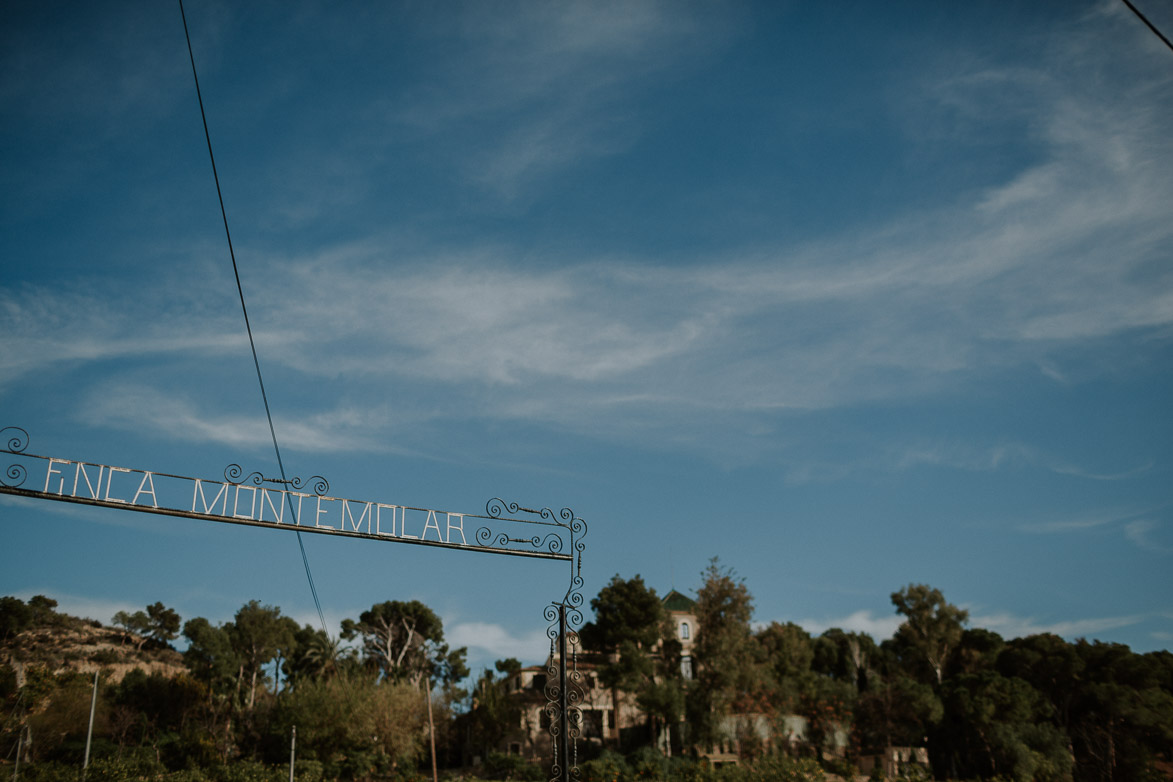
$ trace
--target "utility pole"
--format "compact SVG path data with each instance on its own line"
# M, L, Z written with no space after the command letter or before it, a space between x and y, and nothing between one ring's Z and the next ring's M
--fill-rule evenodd
M292 726L291 735L290 763L289 778L289 782L294 782L295 755L296 735L296 725Z
M433 717L430 678L425 678L426 695L427 703L427 710L429 726L431 757L433 776L433 782L438 782L438 776L435 741L435 731Z
M94 719L95 715L99 672L96 671L94 677L89 724L82 773L82 782L85 782L86 772L87 772L91 746Z

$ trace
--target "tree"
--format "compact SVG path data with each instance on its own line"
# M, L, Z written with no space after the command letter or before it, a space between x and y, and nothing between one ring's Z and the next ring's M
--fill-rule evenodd
M922 584L911 584L890 596L898 613L906 617L897 632L897 637L915 651L939 687L943 683L945 665L951 651L961 640L963 625L968 619L968 612L946 602L941 591Z
M839 628L830 628L815 640L813 644L814 657L812 661L811 668L814 672L841 681L848 682L856 691L866 689L872 658L877 654L877 648L873 639L865 633L843 631Z
M733 568L722 568L716 557L702 573L703 583L697 597L696 610L698 625L695 653L699 668L696 685L691 689L689 703L690 719L698 741L708 744L722 737L721 718L733 712L757 711L764 708L767 678L762 651L752 632L753 599L743 579L738 578Z
M307 624L295 632L291 649L286 652L283 668L287 683L293 686L306 679L329 678L349 669L356 664L355 651L343 646L340 638L331 637L322 629L313 627Z
M479 750L482 757L486 757L498 747L505 736L509 726L515 726L520 722L521 712L517 701L506 691L506 683L511 676L521 669L521 663L513 657L495 662L495 669L503 676L497 677L490 669L484 669L473 690L471 704L466 722L470 728L470 743Z
M804 681L809 678L814 657L814 646L810 635L799 625L789 622L783 624L774 622L757 632L757 639L763 651L770 674L778 709L790 708L796 703Z
M177 637L180 626L180 617L178 613L157 601L147 607L146 611L137 611L132 614L119 610L112 618L113 624L124 629L130 634L138 636L136 651L140 651L148 641L159 647L167 646L169 642Z
M452 651L444 642L442 623L439 617L423 603L414 600L409 602L391 601L376 604L360 615L358 623L346 618L342 624L342 638L348 640L361 636L364 656L368 662L386 678L393 681L405 681L417 688L426 680L437 679L450 685L469 673L464 663L466 647Z
M281 649L290 649L298 626L291 618L281 616L279 607L263 606L255 599L238 609L232 624L226 629L238 656L239 668L237 688L239 693L243 678L249 678L247 707L250 711L254 706L258 680L264 665L274 659Z
M157 601L146 608L149 621L148 635L154 643L160 646L165 646L177 637L180 626L180 616L176 611Z
M603 653L607 659L599 668L599 681L611 690L614 715L619 715L619 692L631 692L655 708L651 712L653 721L665 715L663 692L652 692L657 682L656 649L666 635L673 637L671 630L665 633L666 613L654 590L646 586L639 574L628 580L616 574L590 602L596 620L585 625L579 633L585 648ZM654 741L655 724L651 726Z
M1051 722L1052 710L1044 698L1022 679L1004 677L991 669L977 673L964 673L947 680L943 689L944 718L934 737L935 767L953 777L1001 777L1022 781L1056 782L1071 777L1071 758L1067 751L1066 736Z
M1166 652L1141 655L1133 653L1126 645L1079 640L1073 647L1084 665L1076 687L1070 715L1070 735L1078 765L1076 780L1156 779L1162 755L1167 761L1173 751L1173 692L1169 686L1173 677L1173 657Z
M196 679L208 685L210 693L224 694L233 686L240 663L238 654L227 629L222 626L213 626L206 618L196 617L186 622L183 627L183 634L189 641L188 648L183 654L185 663Z
M33 611L19 598L8 596L0 597L0 641L5 641L31 626L33 621Z
M427 722L424 701L419 692L406 684L387 681L372 683L371 676L344 672L334 677L304 680L282 699L282 707L274 712L268 731L287 759L290 730L296 725L298 758L318 761L324 765L323 779L397 779L396 769L411 771L423 753Z
M28 600L28 606L32 614L32 624L37 626L57 623L61 618L56 612L56 608L58 604L57 600L41 595L36 595Z

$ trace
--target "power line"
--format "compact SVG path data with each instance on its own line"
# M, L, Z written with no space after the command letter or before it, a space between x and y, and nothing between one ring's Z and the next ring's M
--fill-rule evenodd
M193 51L183 6L183 0L178 0L188 48L202 121L232 264L261 394L283 486L287 484L285 472L259 362L231 237L229 225L214 157ZM328 630L302 539L299 530L295 530L305 570L313 598L324 632L329 636ZM292 497L286 492L286 497L293 511Z
M1162 32L1143 15L1133 4L1130 0L1122 0L1123 3L1168 47L1173 51L1173 43L1161 33Z

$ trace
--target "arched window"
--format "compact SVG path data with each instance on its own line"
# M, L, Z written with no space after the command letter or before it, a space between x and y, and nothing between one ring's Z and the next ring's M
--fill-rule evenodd
M680 626L680 635L682 639L687 640L690 638L690 628L688 622L682 622Z

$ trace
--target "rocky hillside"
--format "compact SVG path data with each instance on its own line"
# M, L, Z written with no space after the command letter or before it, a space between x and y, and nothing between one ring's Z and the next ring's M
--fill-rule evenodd
M24 672L30 666L44 667L55 673L76 672L91 674L100 670L112 681L120 681L125 674L138 667L148 672L172 676L185 671L181 655L169 647L153 647L141 637L117 628L108 627L99 622L54 612L24 629L7 633L0 641L0 667L11 666L16 673L19 686L23 684Z

